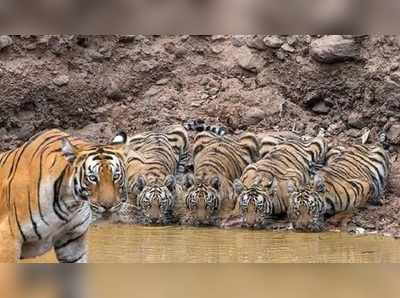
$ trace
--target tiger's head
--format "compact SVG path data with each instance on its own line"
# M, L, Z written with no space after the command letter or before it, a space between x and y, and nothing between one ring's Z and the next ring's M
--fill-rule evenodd
M245 186L239 178L234 181L234 186L235 192L238 197L237 202L242 226L250 228L260 228L264 227L268 218L272 213L273 210L272 199L274 195L274 191L276 186L276 178L268 185L263 185L259 182L255 182L249 187Z
M132 190L132 192L136 198L136 203L143 215L144 223L153 224L165 224L170 223L177 196L176 178L172 175L167 176L162 183L154 182L147 182L144 176L140 175L137 178Z
M288 182L289 205L288 212L288 217L294 228L298 230L305 231L318 232L323 230L325 225L325 217L328 211L329 207L325 198L326 194L326 190L325 185L322 179L319 175L316 175L313 182L301 187L296 186L292 181Z
M75 199L80 200L88 201L93 212L106 218L118 210L127 199L126 155L127 146L125 146L127 142L127 136L123 131L115 136L110 145L81 147L75 146L66 138L61 140L61 151L68 162L71 170L71 182L72 193Z
M220 177L216 176L213 177L207 182L202 179L196 179L191 173L185 176L184 187L186 209L191 218L190 220L192 224L199 225L207 225L214 224L216 217L220 207L221 198L220 197L221 182Z

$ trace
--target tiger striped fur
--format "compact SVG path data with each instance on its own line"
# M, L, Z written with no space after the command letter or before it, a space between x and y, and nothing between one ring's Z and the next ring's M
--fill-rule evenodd
M280 143L271 148L271 138L273 141L273 136L266 135L261 139L261 143L268 148L261 147L260 152L268 152L263 158L257 162L246 167L240 179L235 180L235 190L238 197L237 204L234 215L240 217L240 221L243 226L257 228L264 228L269 218L286 214L289 204L288 199L287 184L290 180L297 185L302 185L308 182L314 163L320 163L324 161L327 149L327 142L322 138L318 137L306 143L298 140L287 140Z
M198 225L210 225L217 224L221 218L230 213L236 204L233 186L233 181L240 176L244 168L249 164L254 162L258 159L259 151L259 145L256 135L249 133L245 133L238 137L232 136L219 136L211 132L203 132L196 135L193 148L194 174L187 174L184 182L186 213L182 223Z
M184 127L180 125L167 127L163 132L146 132L137 134L129 138L128 170L128 177L130 192L130 201L136 208L138 212L136 215L138 222L145 224L168 224L176 220L175 207L181 192L180 187L176 182L178 175L182 175L188 158L188 138L187 133Z
M123 132L115 137L113 144L104 146L95 146L89 143L73 137L59 130L50 130L35 136L18 148L4 153L0 155L0 181L1 185L0 206L0 262L14 262L18 259L23 258L35 257L43 254L54 247L58 261L68 263L87 262L86 237L86 232L91 221L92 212L108 216L120 208L122 201L126 200L127 185L125 171L126 165L125 148L126 136Z
M358 207L366 206L367 202L378 203L385 189L385 184L389 171L389 158L387 153L381 145L374 146L360 145L350 145L345 147L332 147L332 153L327 153L330 158L326 166L318 170L312 182L304 187L297 187L293 185L289 185L290 198L289 217L295 228L300 230L315 231L321 231L324 227L324 219L337 213L342 212L349 212Z

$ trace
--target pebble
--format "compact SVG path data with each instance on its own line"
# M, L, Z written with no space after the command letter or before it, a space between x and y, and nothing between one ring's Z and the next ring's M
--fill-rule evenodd
M252 107L244 113L243 117L243 121L244 121L246 125L254 125L258 123L264 119L266 115L266 113L262 110L260 108L254 107Z
M253 53L249 52L243 54L239 57L238 62L239 66L246 70L256 73L257 73L263 68L265 64L265 60L260 56L257 54Z
M268 36L263 39L264 44L268 47L273 48L280 48L283 44L284 43L282 39L281 40L278 36L272 35L270 36Z
M53 79L53 82L55 85L60 87L68 84L69 82L69 76L65 75L60 75Z
M13 41L11 37L7 35L0 35L0 50L9 46L14 43L13 42Z
M361 129L362 128L365 126L366 126L366 121L365 117L361 114L357 112L352 112L348 117L348 123L350 127L355 128Z
M291 46L289 44L285 43L281 48L283 50L287 52L291 53L295 52L295 49Z
M339 35L329 35L315 40L311 43L310 48L310 53L312 58L317 61L321 63L330 63L341 62L353 59L359 56L359 48L356 43L353 39L346 39Z
M320 101L322 102L318 102L314 107L313 105L312 111L313 111L320 114L328 114L330 110L329 106L323 101Z

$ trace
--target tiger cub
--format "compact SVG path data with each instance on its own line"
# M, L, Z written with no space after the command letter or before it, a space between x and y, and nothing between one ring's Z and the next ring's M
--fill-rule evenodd
M334 147L331 149L333 153L327 153L330 157L326 166L316 172L314 178L309 184L302 187L298 187L294 185L289 185L290 201L289 213L289 218L293 225L297 229L315 232L320 231L324 228L324 220L328 217L340 212L348 212L354 210L355 208L365 206L367 202L378 203L385 189L385 184L389 171L390 164L388 155L381 145L372 146L362 145L351 145L346 147Z
M33 137L21 146L13 150L0 154L0 262L14 262L18 259L35 257L41 255L54 248L57 260L63 263L82 263L87 261L86 233L91 222L92 214L96 214L108 217L113 213L117 212L127 197L126 160L126 136L123 132L116 136L111 144L98 146L71 136L59 130L53 129L39 134Z
M271 140L272 136L266 135L261 140L261 144L265 144L266 148L261 147L260 152L267 152L259 161L246 167L240 179L235 180L235 192L238 197L237 204L233 216L239 216L239 223L243 226L255 228L262 228L267 224L267 220L273 217L285 215L289 206L287 187L288 182L291 181L297 185L302 185L308 182L314 164L324 162L327 149L327 143L323 138L318 137L306 143L299 140L286 140L271 147Z
M259 144L256 135L249 133L245 133L237 137L233 136L221 136L211 132L203 132L195 135L193 150L194 174L189 174L185 176L185 180L183 186L185 193L185 215L182 221L183 224L204 225L217 225L221 219L232 211L236 203L234 194L233 181L241 175L245 167L258 159L259 153Z
M177 221L176 205L181 192L180 187L177 183L177 175L182 174L188 158L188 147L189 143L186 129L180 125L176 125L165 128L162 132L147 132L136 134L128 139L129 146L127 172L128 173L129 195L131 205L125 205L119 215L122 222L127 222L147 224L168 224Z

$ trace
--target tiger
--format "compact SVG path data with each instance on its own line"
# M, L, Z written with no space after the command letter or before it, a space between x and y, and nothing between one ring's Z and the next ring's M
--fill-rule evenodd
M379 204L382 196L384 192L386 180L390 170L390 163L388 154L380 144L375 146L354 144L346 146L333 147L327 165L316 172L314 177L307 185L300 187L293 185L288 185L289 199L289 219L295 229L307 231L316 232L323 230L325 226L325 219L338 213L343 212L351 212L356 208L365 206L368 203Z
M130 222L134 223L149 224L169 224L177 221L177 217L179 212L177 204L182 200L179 199L181 192L180 187L177 183L177 178L183 174L188 158L189 144L188 135L186 129L181 125L174 125L168 127L162 131L156 132L145 132L136 134L128 138L128 148L129 146L127 166L129 191L129 203L135 207L127 205L122 209L121 218L127 217L131 217ZM123 213L133 212L129 215Z
M105 218L118 210L127 197L126 160L126 147L127 137L125 133L118 133L109 145L95 145L80 139L73 137L62 131L54 129L37 134L21 146L0 155L0 182L1 186L0 201L0 262L14 262L19 259L29 258L40 256L54 247L57 260L62 263L86 263L88 256L85 238L93 213L102 214Z
M183 224L200 225L218 225L225 216L230 213L236 204L233 186L233 181L240 176L245 167L259 159L259 143L256 135L249 132L239 136L227 135L218 135L212 132L206 131L196 135L194 140L193 151L194 173L186 174L183 184L185 204L185 215L181 221Z
M243 226L251 228L265 228L269 219L286 215L289 203L288 200L287 184L290 180L297 185L303 185L309 181L312 170L314 164L319 164L324 162L328 146L324 138L318 137L310 141L305 143L300 140L293 139L284 141L271 148L271 136L267 135L260 140L261 144L266 144L267 150L261 146L260 152L269 152L261 159L257 162L246 167L241 177L234 181L235 191L238 198L233 217L239 216L239 223Z

